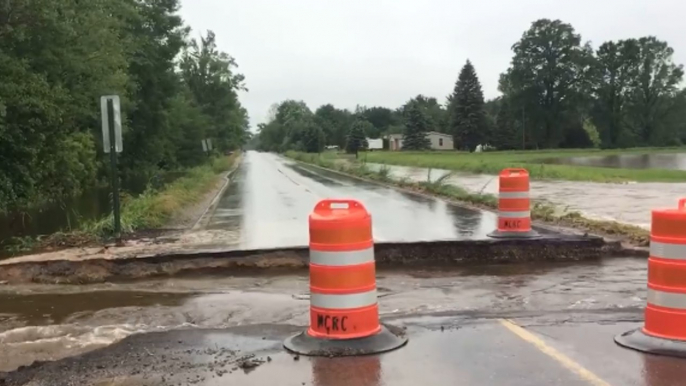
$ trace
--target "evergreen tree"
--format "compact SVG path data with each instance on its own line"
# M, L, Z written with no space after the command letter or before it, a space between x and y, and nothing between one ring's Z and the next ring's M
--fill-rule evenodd
M351 127L347 137L346 149L347 153L353 154L357 154L360 149L366 149L368 146L368 141L367 143L365 128L369 123L361 119L357 119Z
M430 123L423 111L417 103L410 103L407 107L405 114L405 130L402 147L403 150L425 150L430 149L430 141L427 137Z
M466 148L473 150L476 146L482 142L486 135L487 124L484 107L484 99L482 89L474 68L469 59L462 69L455 87L454 92L449 100L451 101L449 108L450 121L449 126L454 138L455 148Z
M313 122L308 123L303 132L301 140L303 144L304 151L310 153L317 153L321 152L324 146L325 142L325 136L323 130L319 127Z

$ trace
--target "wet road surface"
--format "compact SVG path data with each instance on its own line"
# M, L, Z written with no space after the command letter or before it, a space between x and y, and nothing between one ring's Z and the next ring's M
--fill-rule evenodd
M372 215L374 239L381 242L451 240L458 239L482 239L495 228L496 216L492 213L473 211L449 205L440 200L408 194L297 163L273 154L252 152L247 153L230 186L220 200L218 207L208 225L208 229L240 230L240 248L250 249L308 245L308 217L317 202L326 198L351 198L361 201Z
M351 358L294 358L281 349L282 339L305 326L308 319L307 274L259 275L248 277L206 277L73 287L31 285L12 289L0 287L0 301L12 296L26 306L4 312L0 326L0 371L8 371L36 360L51 360L88 351L117 341L121 343L77 357L11 373L6 380L8 385L179 385L193 384L212 385L272 385L275 378L285 385L415 385L419 382L436 385L679 385L686 370L686 360L647 356L615 346L613 336L641 325L645 300L645 259L609 259L593 264L496 265L455 269L395 270L378 272L380 312L384 321L407 328L411 343L398 351L378 356ZM60 296L73 306L67 309L54 307ZM54 373L60 373L60 382L55 383ZM241 367L257 366L246 373Z

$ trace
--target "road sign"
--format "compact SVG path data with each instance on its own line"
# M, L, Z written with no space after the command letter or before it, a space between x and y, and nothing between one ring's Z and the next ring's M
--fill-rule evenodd
M123 150L122 131L120 103L120 99L118 95L109 95L107 96L102 96L101 101L102 131L103 137L103 149L105 153L110 153L111 146L110 139L110 123L108 108L108 101L112 101L113 109L113 126L116 152L120 154Z
M101 96L101 105L102 125L104 152L110 154L110 170L111 184L113 196L113 210L114 234L116 239L120 242L121 228L120 203L119 190L119 179L117 163L117 154L123 151L121 122L120 101L119 96L115 95Z
M200 142L202 143L202 147L204 152L208 152L212 150L213 150L213 148L212 139L204 139Z

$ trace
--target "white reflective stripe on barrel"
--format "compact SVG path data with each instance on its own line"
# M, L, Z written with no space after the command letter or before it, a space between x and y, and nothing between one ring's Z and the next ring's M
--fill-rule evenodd
M686 294L661 291L649 288L648 287L647 298L647 302L654 305L668 308L681 309L686 309Z
M310 263L325 266L344 266L357 265L372 262L374 262L374 248L372 247L364 250L332 252L334 251L322 251L310 249Z
M498 211L498 216L502 218L529 218L530 216L530 211L518 211L514 212L510 211Z
M376 289L366 292L351 294L327 294L311 293L310 300L311 306L314 307L329 309L351 309L364 307L373 305L377 303L377 294Z
M650 241L650 256L658 258L680 260L686 260L686 245L682 244L673 244Z
M524 192L499 192L499 199L525 199L530 197L528 191Z

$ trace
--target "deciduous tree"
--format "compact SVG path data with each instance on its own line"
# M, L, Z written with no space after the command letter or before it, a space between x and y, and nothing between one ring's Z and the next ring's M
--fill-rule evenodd
M541 19L534 22L531 27L513 47L514 55L510 69L504 75L505 79L501 79L501 85L507 84L506 90L502 90L520 110L526 110L526 126L537 147L558 147L566 138L566 131L581 121L579 114L590 91L590 73L593 61L592 51L589 44L582 45L581 38L571 25L558 20Z

